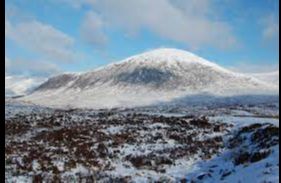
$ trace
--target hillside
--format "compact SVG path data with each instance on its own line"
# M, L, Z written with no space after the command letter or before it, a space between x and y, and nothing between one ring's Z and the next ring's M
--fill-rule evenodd
M150 105L160 102L169 102L175 99L191 95L200 95L231 96L255 94L255 95L272 94L278 93L278 87L271 85L249 76L232 72L189 52L175 49L158 49L133 56L119 62L88 72L80 74L64 74L51 78L46 82L41 85L30 95L25 97L24 100L32 102L36 104L59 107L84 107L95 108Z

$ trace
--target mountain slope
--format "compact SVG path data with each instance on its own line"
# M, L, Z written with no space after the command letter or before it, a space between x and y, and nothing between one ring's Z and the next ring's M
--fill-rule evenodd
M46 80L43 78L30 78L23 76L5 76L5 96L8 96L24 95L28 93L41 84Z
M268 83L273 84L278 86L279 84L279 71L274 71L276 72L263 73L259 73L249 74L252 76L260 80Z
M182 50L172 49L158 49L128 58L120 62L116 63L82 74L63 74L50 79L35 90L31 95L24 98L24 99L35 103L49 106L64 107L68 106L75 107L93 107L95 108L106 107L133 106L154 104L158 102L167 102L179 97L194 94L209 94L213 95L226 96L250 94L260 94L276 92L277 88L245 75L234 73L191 53Z

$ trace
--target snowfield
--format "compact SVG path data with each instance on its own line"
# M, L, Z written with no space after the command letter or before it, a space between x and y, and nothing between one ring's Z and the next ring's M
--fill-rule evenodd
M5 182L12 182L138 182L234 182L245 182L250 183L279 182L279 105L275 104L245 105L219 106L211 108L187 108L154 107L154 111L149 108L125 108L90 110L82 109L51 109L23 103L19 104L13 101L7 101L5 125Z

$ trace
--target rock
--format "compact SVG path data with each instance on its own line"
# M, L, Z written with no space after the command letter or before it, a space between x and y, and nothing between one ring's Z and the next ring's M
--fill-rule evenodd
M103 157L104 157L108 154L108 150L106 146L102 143L100 143L97 148L97 152L98 151L100 156Z
M198 177L197 175L197 179L202 180L208 177L212 177L210 173L204 173L200 174Z

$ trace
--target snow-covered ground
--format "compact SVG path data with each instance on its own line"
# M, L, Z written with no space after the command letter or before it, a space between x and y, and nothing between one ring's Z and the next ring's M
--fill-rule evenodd
M44 108L30 104L14 102L10 100L6 102L5 115L5 182L39 182L43 181L52 182L59 180L65 182L82 181L95 182L193 182L245 182L250 183L279 182L279 105L275 104L245 105L236 105L220 107L180 108L154 107L154 111L149 108L124 108L92 110L80 109L71 109L67 110Z

